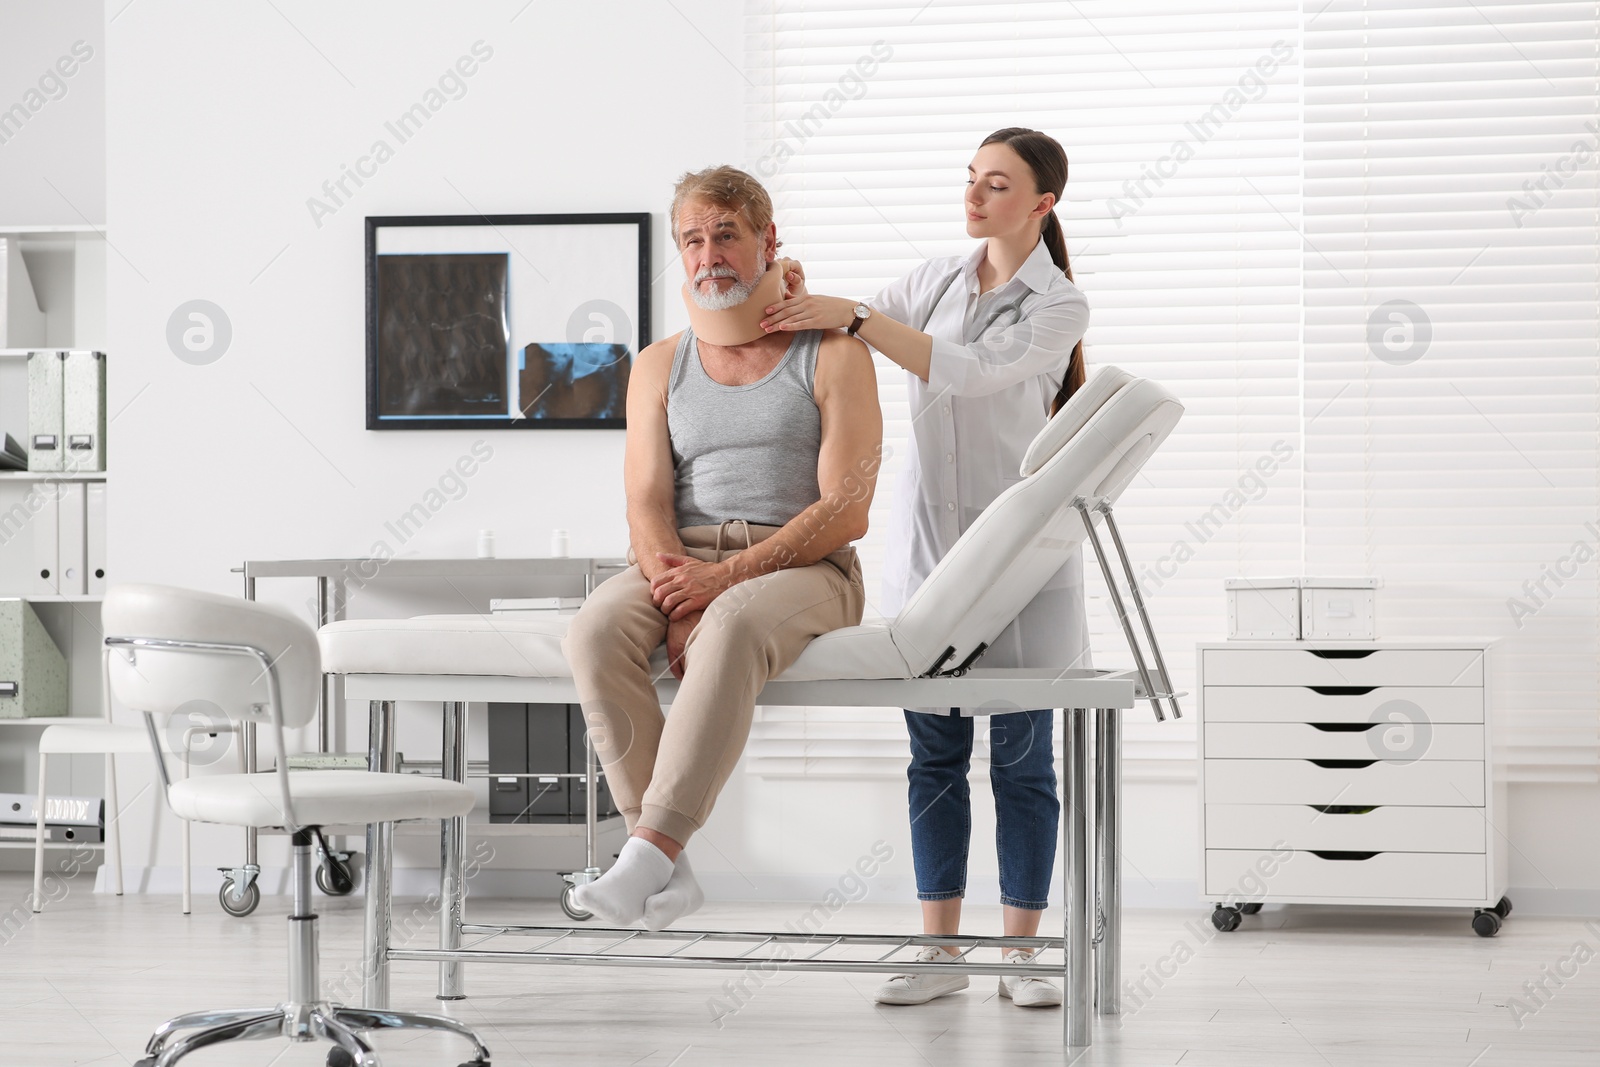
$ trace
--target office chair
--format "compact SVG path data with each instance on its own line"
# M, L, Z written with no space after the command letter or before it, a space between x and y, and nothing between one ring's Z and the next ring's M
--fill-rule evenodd
M321 999L317 917L312 910L313 836L324 825L448 818L465 814L474 804L469 786L439 779L355 770L289 771L285 757L284 729L305 726L314 716L322 676L317 639L310 626L282 609L220 595L163 586L130 584L112 587L102 606L109 685L117 700L143 715L169 805L181 819L245 827L280 827L291 833L293 906L289 919L289 999L273 1008L195 1012L171 1019L157 1027L136 1067L171 1067L192 1052L224 1042L284 1037L296 1042L331 1041L328 1067L378 1067L380 1059L360 1034L382 1029L423 1029L455 1032L473 1043L473 1058L461 1067L488 1067L491 1054L474 1032L463 1024L443 1016L342 1007ZM172 781L164 760L160 728L180 707L195 699L209 700L234 720L252 720L263 726L276 748L276 771L256 774L223 774Z

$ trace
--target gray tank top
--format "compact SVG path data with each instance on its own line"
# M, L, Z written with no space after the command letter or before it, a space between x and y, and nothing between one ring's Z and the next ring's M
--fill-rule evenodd
M820 416L813 394L816 363L822 335L820 330L798 331L779 363L763 378L749 385L729 386L713 381L703 367L692 330L685 329L676 350L668 386L667 413L675 470L675 505L679 527L719 524L733 518L763 525L782 526L820 498L816 469L821 437Z

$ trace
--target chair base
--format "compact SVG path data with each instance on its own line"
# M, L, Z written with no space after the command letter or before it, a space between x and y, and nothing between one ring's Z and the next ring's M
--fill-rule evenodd
M418 1029L456 1033L472 1043L475 1054L460 1067L490 1067L490 1052L470 1029L456 1020L429 1014L344 1007L326 1002L309 1004L286 1003L273 1008L195 1012L176 1017L160 1025L146 1046L146 1056L133 1067L172 1067L184 1057L200 1049L228 1041L284 1038L299 1042L320 1040L333 1044L328 1060L330 1067L379 1067L379 1056L360 1035L365 1032L394 1029ZM178 1038L181 1029L194 1031Z

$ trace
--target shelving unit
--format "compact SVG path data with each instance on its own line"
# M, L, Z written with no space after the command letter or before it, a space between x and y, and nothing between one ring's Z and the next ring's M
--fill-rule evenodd
M28 527L6 522L7 512L40 483L108 482L106 472L62 472L0 471L0 597L22 597L30 602L68 662L68 717L0 719L0 792L31 793L37 791L37 739L47 725L101 718L99 595L34 595L19 586L16 553L31 553ZM63 224L55 225L0 226L0 236L17 238L46 324L44 336L28 347L0 348L0 432L9 432L27 446L27 353L38 349L107 349L105 283L106 239L102 225ZM51 758L48 788L51 793L100 796L104 791L104 756L89 755ZM0 869L31 868L32 841L0 840L0 851L22 853L0 863ZM104 848L99 842L49 842L46 848Z

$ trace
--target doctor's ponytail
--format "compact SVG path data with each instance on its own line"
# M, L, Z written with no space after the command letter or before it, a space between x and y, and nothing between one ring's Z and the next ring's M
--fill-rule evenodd
M1011 127L996 131L983 140L981 147L994 143L1002 143L1013 149L1033 173L1037 193L1054 193L1057 204L1062 197L1068 174L1068 159L1060 143L1047 134L1027 128ZM1053 261L1070 282L1073 278L1062 227L1053 207L1041 220L1041 236ZM1064 378L1048 411L1053 416L1086 381L1083 345L1081 338L1074 346Z

